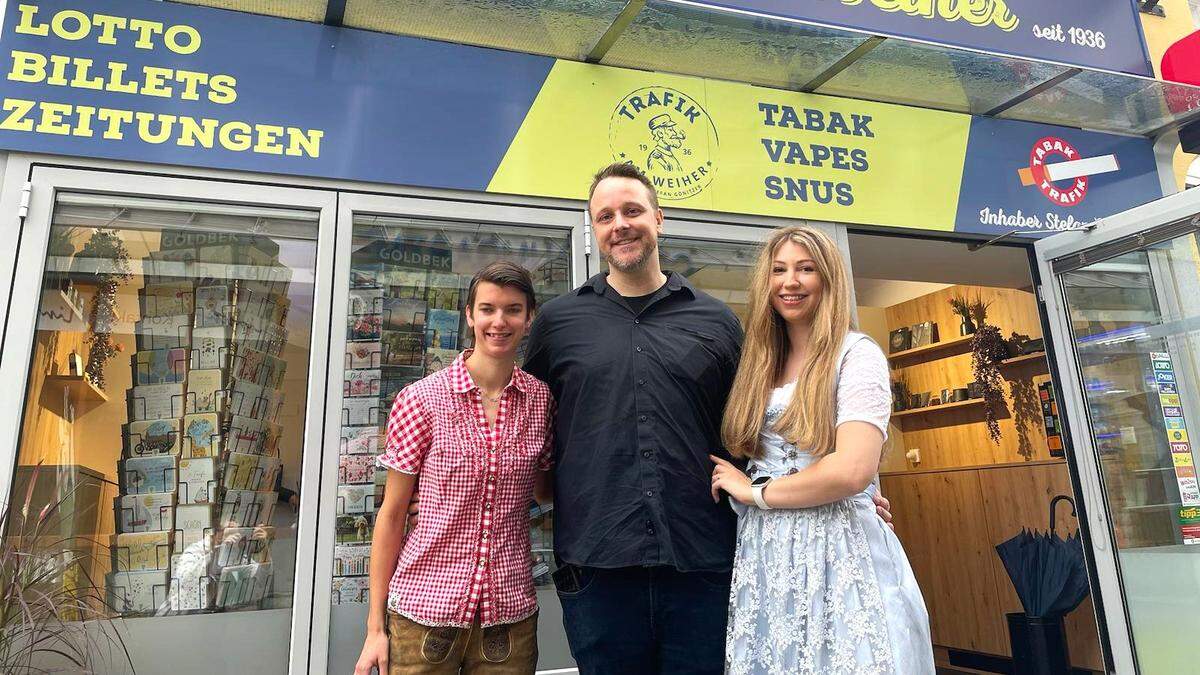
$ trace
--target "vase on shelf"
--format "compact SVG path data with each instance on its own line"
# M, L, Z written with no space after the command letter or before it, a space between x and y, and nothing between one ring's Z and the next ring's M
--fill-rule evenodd
M960 323L960 336L965 336L974 334L977 330L976 326L969 316L962 316Z

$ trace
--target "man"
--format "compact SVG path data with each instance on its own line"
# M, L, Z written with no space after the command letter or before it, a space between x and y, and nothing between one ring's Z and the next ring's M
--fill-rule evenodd
M661 271L657 242L664 221L652 183L631 164L612 164L596 174L589 195L589 210L598 248L610 271L594 276L577 289L547 303L531 328L525 370L549 384L558 406L555 451L555 548L560 567L554 574L571 651L582 673L722 673L730 579L735 545L736 517L725 500L715 505L710 495L712 464L707 454L729 457L720 444L720 420L737 365L743 331L729 307L692 286L684 276Z
M656 145L654 149L649 152L647 159L647 171L652 172L656 169L672 173L683 171L681 161L674 155L674 148L681 148L686 136L676 125L670 115L663 113L655 116L649 120L648 126Z

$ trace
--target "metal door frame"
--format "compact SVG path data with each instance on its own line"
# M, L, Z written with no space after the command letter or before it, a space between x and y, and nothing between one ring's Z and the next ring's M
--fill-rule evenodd
M585 235L583 212L577 209L513 205L457 200L450 195L443 199L434 199L359 193L339 192L337 211L337 239L331 291L333 308L329 341L329 353L331 357L345 352L346 331L335 328L347 324L354 215L358 214L488 224L516 227L524 226L558 230L570 236L570 289L580 285L586 278L586 264L582 239ZM324 456L321 477L318 522L318 546L315 557L312 635L309 649L310 673L325 673L328 669L332 600L329 585L332 579L336 513L330 506L336 503L336 497L344 372L343 358L328 358L324 395L329 404L325 414Z
M195 202L199 204L231 204L254 208L302 209L318 212L313 305L313 326L309 354L303 461L301 469L301 487L318 485L325 407L323 379L326 371L328 333L318 328L327 323L330 310L329 283L332 275L336 193L325 190L301 188L243 185L155 175L134 176L86 168L29 165L28 215L18 222L19 234L12 292L13 298L40 298L51 222L57 192L66 191L105 195ZM0 364L0 401L8 402L0 416L0 500L7 501L19 449L18 445L35 335L38 301L10 311L4 341L6 356ZM317 546L315 508L311 505L319 491L303 488L298 522L288 666L290 673L306 674L312 609L313 568L300 562L311 559ZM6 190L6 200L14 197Z
M1199 229L1200 223L1200 190L1182 192L1101 220L1093 227L1058 234L1036 242L1035 250L1050 332L1057 359L1052 365L1061 384L1062 402L1073 454L1079 474L1095 568L1093 572L1100 585L1092 591L1099 593L1109 640L1116 672L1139 672L1111 521L1105 497L1103 476L1090 422L1079 363L1077 358L1060 274Z

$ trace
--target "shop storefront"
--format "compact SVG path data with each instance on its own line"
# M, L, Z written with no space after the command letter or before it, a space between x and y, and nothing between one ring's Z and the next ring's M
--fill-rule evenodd
M1171 585L1188 601L1200 502L1183 421L1200 399L1187 385L1196 224L1138 241L1136 230L1200 213L1194 195L1173 196L1086 235L1095 221L1153 202L1174 189L1168 161L1174 129L1200 118L1198 89L1152 81L1132 2L980 3L986 10L882 11L882 3L783 3L526 3L528 11L497 12L486 3L446 2L441 20L427 9L341 2L344 28L318 24L326 3L295 3L287 19L170 2L30 0L5 6L0 117L0 325L0 494L44 504L71 495L54 520L53 554L86 548L87 572L128 627L125 640L139 671L349 673L363 641L369 548L383 481L373 464L388 406L400 388L447 364L467 343L462 307L471 273L498 258L532 269L540 300L562 294L604 268L592 244L583 202L592 172L611 161L630 161L648 171L667 211L662 261L742 314L755 247L774 226L803 221L830 231L852 263L861 326L889 348L898 401L882 482L929 605L941 660L983 669L1010 656L1003 614L1020 608L990 548L1023 527L1044 528L1049 496L1075 497L1091 575L1093 597L1067 620L1074 666L1097 671L1166 672L1182 659L1186 618L1160 601ZM994 323L1029 340L1003 364L1006 388L995 402L971 392L971 338L948 302L959 295L989 302ZM553 585L553 507L530 509L543 671L572 672ZM1160 377L1152 407L1107 392L1140 391ZM1080 252L1117 228L1106 254ZM1034 256L1034 241L1070 229L1073 244L1053 238ZM444 42L461 34L489 47Z

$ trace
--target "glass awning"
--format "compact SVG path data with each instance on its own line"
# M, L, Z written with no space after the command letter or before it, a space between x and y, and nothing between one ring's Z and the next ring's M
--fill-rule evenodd
M180 2L342 25L349 27L517 51L615 66L743 82L774 88L1150 137L1158 136L1200 118L1200 88L1137 76L944 46L916 40L739 12L688 0L306 0L291 2L272 0L174 0Z

